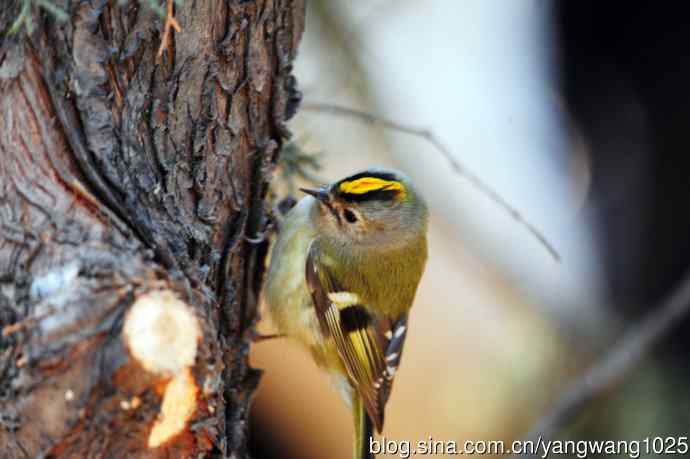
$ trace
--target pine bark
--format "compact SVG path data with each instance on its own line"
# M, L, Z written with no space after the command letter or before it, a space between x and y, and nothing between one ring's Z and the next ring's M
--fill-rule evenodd
M34 31L6 34L22 5L14 0L0 6L0 330L0 458L67 457L247 457L248 403L260 375L248 365L247 354L263 267L267 187L283 141L289 135L284 123L294 112L300 99L290 70L304 26L304 0L186 0L173 11L183 30L174 34L163 57L157 57L164 20L139 1L61 0L53 2L69 13L69 20L61 23L44 10L32 9ZM136 303L147 312L150 304L140 300L161 294L189 310L199 331L191 363L161 369L141 358L129 340L144 339L151 328L133 326L130 336L122 332ZM162 420L163 405L178 406L171 383L180 380L190 383L192 411L183 416L180 431L152 446L152 433ZM175 341L190 330L156 325L152 330Z

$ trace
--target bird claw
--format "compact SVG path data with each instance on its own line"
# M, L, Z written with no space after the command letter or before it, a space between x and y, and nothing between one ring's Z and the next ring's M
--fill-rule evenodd
M273 334L261 334L257 332L256 332L252 335L251 340L253 343L257 343L266 341L279 338L284 338L287 336L284 334L279 334L281 333Z

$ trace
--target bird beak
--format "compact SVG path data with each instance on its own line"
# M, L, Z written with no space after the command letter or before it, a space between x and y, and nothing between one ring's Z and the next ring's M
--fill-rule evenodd
M322 203L326 203L330 200L328 192L323 188L312 189L308 188L300 188L300 191L312 196Z

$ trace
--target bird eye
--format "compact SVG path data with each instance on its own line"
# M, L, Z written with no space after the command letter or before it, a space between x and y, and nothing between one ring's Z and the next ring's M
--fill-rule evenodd
M357 221L357 217L354 212L348 209L343 210L343 215L346 221L350 223L353 223Z

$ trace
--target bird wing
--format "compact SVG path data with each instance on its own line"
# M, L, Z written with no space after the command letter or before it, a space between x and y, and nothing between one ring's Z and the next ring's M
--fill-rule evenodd
M394 318L383 315L372 314L372 305L361 304L358 293L344 290L331 269L319 260L319 252L315 243L311 245L306 265L306 280L312 296L316 312L324 338L333 338L339 355L347 371L351 384L363 399L366 410L378 432L382 431L384 416L384 408L390 394L394 377L401 359L402 351L407 329L407 313Z

